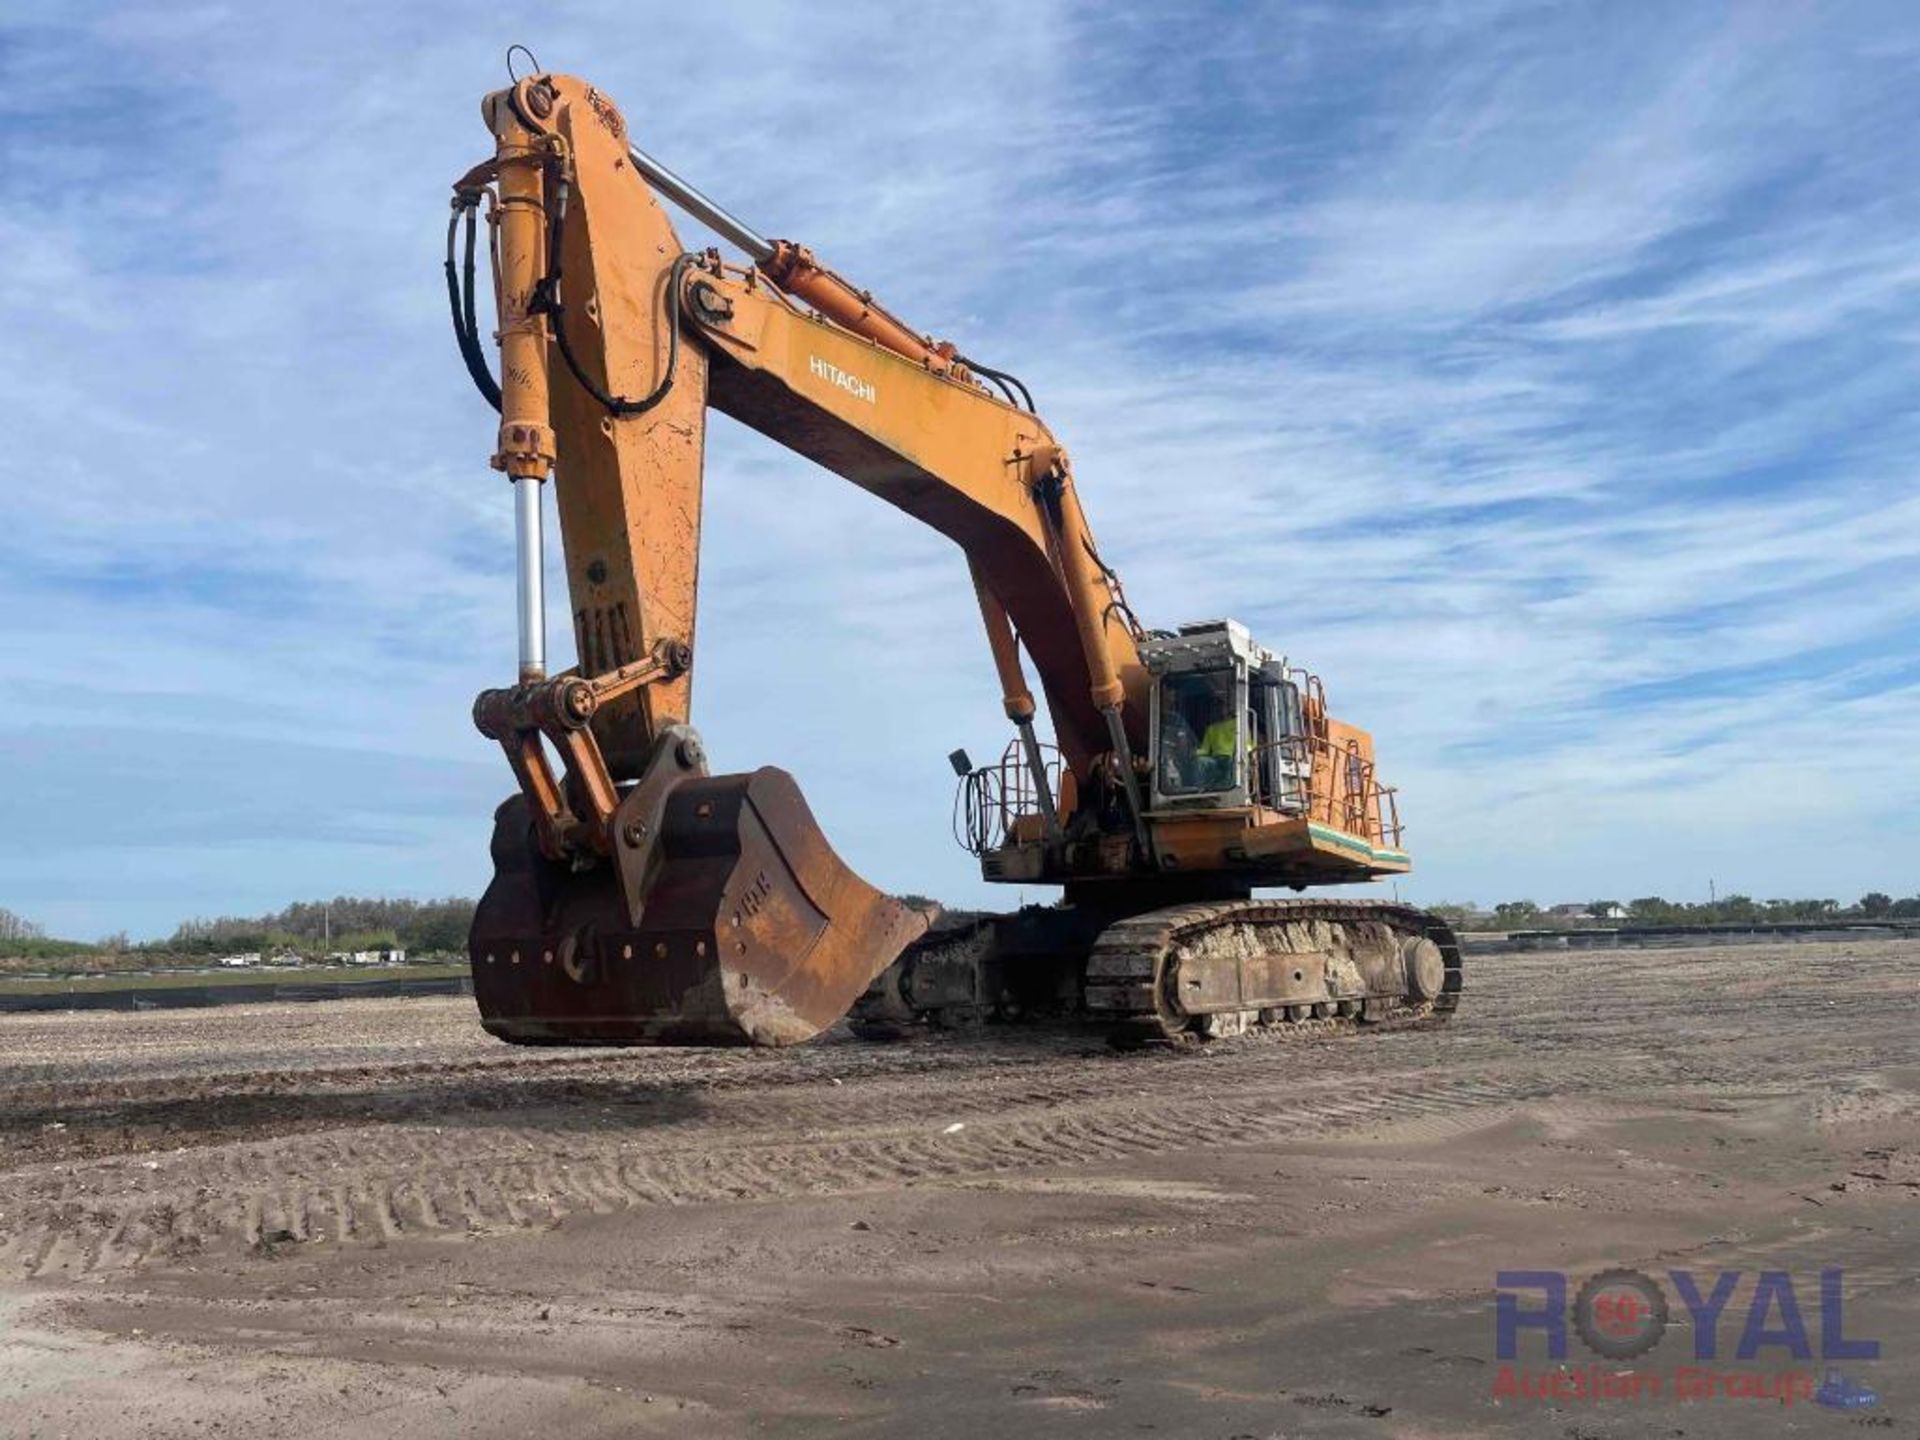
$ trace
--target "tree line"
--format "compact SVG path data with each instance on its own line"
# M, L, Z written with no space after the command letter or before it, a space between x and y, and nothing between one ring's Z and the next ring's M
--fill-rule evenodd
M0 906L0 941L12 941L35 940L44 938L44 928L6 908Z
M418 954L464 952L476 902L460 896L429 900L342 896L327 900L299 901L266 915L199 918L184 921L165 939L134 943L124 932L89 942L48 939L42 926L0 906L0 954L51 958L88 952L101 954L210 956L237 953L289 953L305 956L396 947Z
M144 947L176 953L223 953L235 951L288 951L307 954L322 950L363 950L397 946L416 953L464 951L476 901L460 897L426 900L342 896L333 899L295 902L272 914L250 917L227 916L189 920L179 925L172 936Z
M184 921L165 939L133 944L123 932L91 943L46 939L43 927L0 906L0 942L20 954L62 955L85 951L218 956L238 952L314 954L398 946L416 955L464 952L476 902L463 896L428 900L341 896L330 900L299 901L266 915L200 918ZM1920 920L1920 895L1897 899L1877 890L1846 906L1833 899L1757 899L1737 894L1698 904L1650 896L1624 901L1594 900L1585 907L1584 921L1652 925L1768 923L1844 919ZM1462 929L1525 929L1566 921L1531 900L1512 900L1484 909L1471 903L1441 903L1428 907ZM917 908L940 912L940 903L923 895L899 897ZM947 913L947 923L971 917L972 911Z
M1578 920L1635 925L1694 925L1805 922L1840 919L1857 920L1920 920L1920 895L1898 899L1878 890L1864 895L1848 906L1835 899L1756 899L1739 893L1705 902L1672 901L1656 895L1624 901L1597 899L1587 904ZM1444 903L1428 907L1457 926L1499 929L1526 929L1567 919L1528 899L1500 902L1487 911L1473 904Z

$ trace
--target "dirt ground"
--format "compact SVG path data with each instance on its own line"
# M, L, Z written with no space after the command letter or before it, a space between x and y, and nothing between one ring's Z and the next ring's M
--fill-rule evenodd
M193 1011L0 1016L0 1436L1004 1435L1672 1437L1920 1431L1920 940L1470 958L1463 1009L1445 1029L1336 1039L1231 1041L1192 1055L1116 1055L1081 1037L940 1037L885 1048L834 1039L791 1052L514 1051L482 1036L466 1000L364 1000ZM1765 1398L1542 1398L1499 1394L1495 1276L1505 1269L1588 1275L1612 1266L1700 1277L1740 1270L1713 1373L1821 1374L1778 1342L1743 1360L1733 1354L1758 1272L1786 1272L1817 1353L1820 1271L1842 1271L1846 1336L1880 1341L1880 1356L1841 1367L1881 1397L1854 1413ZM1673 1328L1651 1355L1599 1370L1667 1376L1692 1362L1697 1328L1675 1298ZM1515 1373L1595 1374L1577 1338L1560 1368L1529 1331Z

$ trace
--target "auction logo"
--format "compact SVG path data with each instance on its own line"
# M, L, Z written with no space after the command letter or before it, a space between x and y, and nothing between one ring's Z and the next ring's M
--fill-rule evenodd
M1816 1354L1825 1362L1878 1359L1880 1343L1845 1334L1842 1270L1823 1269L1818 1278L1817 1325L1810 1327L1792 1276L1782 1271L1758 1271L1742 1305L1734 1304L1744 1275L1739 1270L1668 1270L1665 1276L1686 1316L1692 1339L1691 1362L1664 1372L1619 1369L1619 1363L1647 1357L1663 1343L1674 1317L1667 1290L1654 1276L1633 1269L1609 1268L1587 1278L1570 1297L1568 1275L1558 1271L1502 1271L1496 1276L1496 1351L1503 1364L1493 1386L1499 1399L1605 1400L1668 1397L1676 1399L1765 1399L1788 1405L1803 1400L1841 1409L1874 1404L1876 1393L1830 1368L1822 1379L1809 1368ZM1570 1329L1594 1355L1611 1364L1529 1371L1517 1365L1523 1331L1541 1334L1548 1362L1567 1362ZM1722 1325L1740 1322L1729 1368L1720 1368Z
M1665 1333L1670 1318L1665 1294L1652 1278L1631 1269L1609 1269L1596 1274L1584 1283L1574 1299L1572 1310L1573 1327L1587 1347L1606 1359L1625 1360L1639 1357L1657 1346Z

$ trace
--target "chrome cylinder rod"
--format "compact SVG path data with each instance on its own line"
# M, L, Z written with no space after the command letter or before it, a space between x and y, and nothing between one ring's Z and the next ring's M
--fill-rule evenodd
M653 187L702 223L745 252L757 263L769 262L776 253L774 245L706 196L667 167L638 149L630 147L630 159L638 171Z
M1146 820L1138 778L1134 770L1133 757L1120 708L1116 705L1102 708L1113 749L1113 753L1134 827L1136 842L1143 857L1151 860L1155 858L1150 831Z
M529 476L514 479L519 661L519 677L522 684L546 678L544 615L544 566L541 482Z

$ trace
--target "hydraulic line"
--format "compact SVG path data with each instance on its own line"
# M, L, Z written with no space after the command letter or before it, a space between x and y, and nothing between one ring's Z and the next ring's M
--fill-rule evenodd
M956 360L974 373L991 379L1007 393L1010 401L1015 400L1012 390L1019 391L1019 399L1014 403L1022 403L1029 413L1037 413L1031 393L1022 381L1014 375L982 364L968 357L956 355Z
M653 391L637 400L612 394L595 382L582 366L571 345L565 322L565 307L561 298L561 229L571 189L563 175L557 178L554 186L556 198L549 223L548 272L538 285L530 310L550 316L554 336L564 364L582 388L614 416L636 416L654 409L670 392L675 381L681 338L680 284L686 268L694 257L690 252L677 256L670 269L664 297L668 334L668 349L663 376Z
M564 363L577 382L603 407L616 416L637 416L652 410L670 393L675 379L681 338L679 295L681 277L692 256L684 254L674 261L669 273L665 303L668 313L668 353L664 372L658 385L646 396L636 399L613 395L597 384L581 365L570 343L564 321L565 309L557 297L557 268L553 277L554 287L548 294L553 298L542 300L542 308L552 319L554 335Z
M448 225L445 270L451 314L459 349L469 374L484 399L497 412L501 407L501 391L489 371L479 339L475 306L475 273L476 211L479 196L475 194L456 197ZM466 220L464 268L464 288L456 272L455 257L456 231L463 213Z

